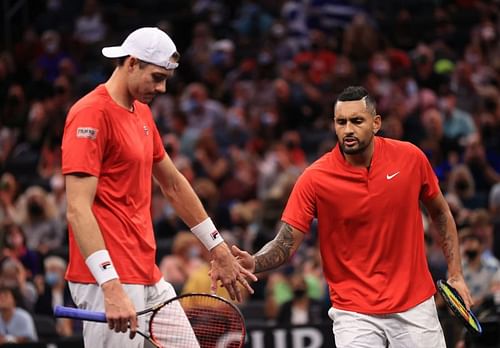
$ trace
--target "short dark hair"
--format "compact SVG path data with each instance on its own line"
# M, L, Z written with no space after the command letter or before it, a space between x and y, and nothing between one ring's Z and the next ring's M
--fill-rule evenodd
M126 55L128 56L119 57L115 59L115 65L116 67L120 67L123 66L126 60L126 59L130 57L130 55ZM180 59L180 55L178 52L174 52L171 57L173 61L177 63ZM146 66L153 63L149 63L139 59L138 58L140 67L142 69Z
M115 67L122 67L127 59L131 56L130 55L126 55L128 56L119 57L115 59ZM139 64L139 66L142 70L146 65L150 64L148 63L143 61L139 59L138 58Z
M367 111L376 116L376 103L374 99L370 96L368 92L364 87L360 86L350 86L346 88L338 95L336 103L340 101L352 101L365 100L366 106Z
M116 67L120 67L123 66L126 60L129 56L128 54L127 56L119 57L114 60L115 65Z

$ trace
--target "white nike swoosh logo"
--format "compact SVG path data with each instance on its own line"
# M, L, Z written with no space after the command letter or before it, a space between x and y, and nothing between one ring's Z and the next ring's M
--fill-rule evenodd
M391 175L387 174L386 176L387 180L390 180L399 174L400 173L399 171Z

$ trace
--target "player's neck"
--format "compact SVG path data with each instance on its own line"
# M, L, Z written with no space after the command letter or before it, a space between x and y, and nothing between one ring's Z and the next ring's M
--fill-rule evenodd
M119 69L115 69L112 75L105 84L107 90L113 101L122 107L130 111L133 111L133 105L134 99L130 94L128 90L126 79L124 75L120 73Z
M348 154L344 153L345 158L348 163L355 167L363 167L368 168L370 167L374 151L374 141L373 139L363 152L356 154Z

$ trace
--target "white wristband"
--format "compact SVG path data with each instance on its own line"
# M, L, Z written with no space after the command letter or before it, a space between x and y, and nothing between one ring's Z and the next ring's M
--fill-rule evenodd
M224 241L222 237L216 228L214 224L209 217L202 222L195 226L191 228L192 233L196 235L196 236L209 251L216 246Z
M114 267L109 254L107 250L103 249L95 252L88 256L85 261L89 269L93 275L98 284L101 285L106 282L110 280L118 278L118 275Z

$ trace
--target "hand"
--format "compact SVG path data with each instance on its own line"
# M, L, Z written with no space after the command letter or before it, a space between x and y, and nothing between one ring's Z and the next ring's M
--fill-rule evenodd
M125 292L119 280L117 279L113 279L102 284L101 287L104 294L104 299L105 311L109 329L114 330L117 332L125 332L130 328L130 334L129 336L131 339L135 337L137 330L137 318L135 309L133 304Z
M240 265L247 270L253 273L255 272L255 261L254 257L247 252L240 249L235 245L233 245L231 249L233 256L235 256Z
M238 282L242 285L252 294L255 293L247 281L247 277L253 281L257 281L257 277L253 273L242 267L231 253L226 243L221 243L215 247L210 251L212 257L210 274L211 280L211 291L215 292L217 288L217 281L220 280L222 284L227 290L232 300L242 301L242 296L241 291L237 283Z
M65 318L59 318L56 322L56 330L59 335L63 337L71 337L73 334L72 322L71 319Z
M37 275L33 278L33 282L37 291L39 295L42 295L44 293L45 289L45 280L43 276L41 275Z
M470 308L474 303L464 279L463 276L454 276L449 278L448 277L447 283L451 286L457 290L457 291L464 301L467 309L471 309Z
M26 270L24 266L19 261L15 260L15 262L17 265L17 273L16 277L18 284L21 289L24 289L26 285L27 281Z

